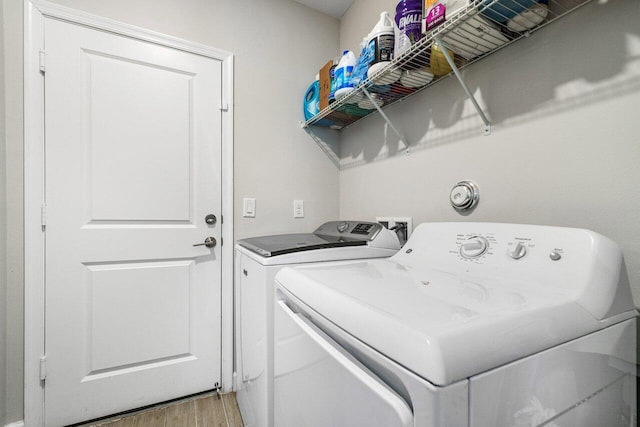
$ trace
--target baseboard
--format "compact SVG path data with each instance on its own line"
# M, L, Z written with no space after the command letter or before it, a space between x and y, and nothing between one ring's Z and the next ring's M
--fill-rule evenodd
M16 421L18 422L9 423L11 424L6 424L5 427L24 427L24 421Z

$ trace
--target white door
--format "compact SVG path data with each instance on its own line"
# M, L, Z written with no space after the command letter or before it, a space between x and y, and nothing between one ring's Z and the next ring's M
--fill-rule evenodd
M220 241L220 221L209 225L204 220L209 213L221 218L221 62L214 59L49 18L45 20L45 114L46 260L45 321L46 355L45 412L46 425L58 426L86 420L214 388L221 378L221 247L192 246L210 236Z

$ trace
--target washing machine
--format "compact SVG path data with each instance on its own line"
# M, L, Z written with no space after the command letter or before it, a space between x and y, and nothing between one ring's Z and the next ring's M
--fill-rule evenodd
M542 226L467 222L420 224L400 251L391 258L285 268L276 275L274 393L276 427L346 426L481 427L510 426L587 427L635 426L637 422L636 393L636 313L621 251L613 241L589 230Z
M273 426L273 326L274 276L282 267L337 261L391 257L401 248L396 234L377 223L358 221L333 221L323 224L312 233L286 234L256 237L239 240L236 245L235 274L235 377L238 404L246 427L260 427Z

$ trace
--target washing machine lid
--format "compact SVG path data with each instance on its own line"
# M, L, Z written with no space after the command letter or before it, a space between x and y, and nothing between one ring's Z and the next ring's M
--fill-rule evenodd
M238 240L237 244L265 257L269 257L318 249L357 246L364 246L375 240L380 234L383 228L379 223L356 221L332 221L323 224L312 233L285 234L262 236ZM399 249L399 244L395 249Z
M449 227L446 234L451 245L442 242L439 230L418 227L403 250L389 259L355 261L338 265L330 264L283 269L276 277L277 286L294 301L329 320L346 332L434 384L443 386L552 347L637 315L623 281L619 281L620 254L600 236L593 233L563 233L559 230L546 230L543 238L538 229L520 229L507 236L507 228L499 227L490 233L468 225ZM493 243L485 258L470 260L460 256L460 242L481 233ZM505 254L513 235L528 239L530 252L519 263ZM563 252L562 262L555 261L548 256L547 246ZM596 292L603 307L595 306L583 294ZM431 246L438 241L442 244L438 252ZM584 280L594 282L585 284L579 270L585 270ZM580 244L572 244L573 237L581 240Z
M336 247L357 246L364 246L368 242L361 240L355 240L326 237L313 234L285 234L281 235L263 236L238 240L238 244L263 256L269 257L274 256L311 250Z

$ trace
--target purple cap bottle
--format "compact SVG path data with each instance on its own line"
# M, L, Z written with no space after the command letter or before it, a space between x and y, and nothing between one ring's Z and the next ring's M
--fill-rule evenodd
M418 41L424 37L421 30L422 10L422 0L400 0L396 7L395 21L400 31L400 47L403 52Z

